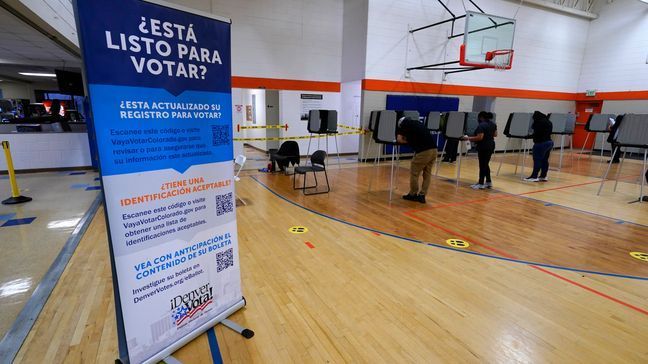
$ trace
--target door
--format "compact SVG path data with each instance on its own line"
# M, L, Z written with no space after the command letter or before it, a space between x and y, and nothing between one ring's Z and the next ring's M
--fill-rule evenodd
M576 125L573 144L575 148L582 148L587 136L587 132L584 127L588 120L590 115L594 114L601 113L603 101L576 101ZM593 132L588 139L585 149L592 149L596 138Z

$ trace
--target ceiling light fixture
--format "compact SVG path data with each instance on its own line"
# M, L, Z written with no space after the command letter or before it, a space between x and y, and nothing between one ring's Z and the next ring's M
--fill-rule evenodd
M20 75L28 76L43 77L56 77L56 74L50 73L43 73L25 72L19 72Z

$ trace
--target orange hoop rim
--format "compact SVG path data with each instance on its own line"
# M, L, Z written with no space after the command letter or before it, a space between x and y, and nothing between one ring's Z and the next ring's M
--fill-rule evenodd
M509 54L513 55L514 51L513 49L502 49L500 50L495 50L487 52L486 53L485 60L488 61L492 61L495 56L507 55Z

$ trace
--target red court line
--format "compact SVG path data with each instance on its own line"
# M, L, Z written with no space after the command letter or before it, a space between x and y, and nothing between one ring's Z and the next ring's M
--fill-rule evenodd
M560 275L538 266L533 265L529 265L530 267L564 281L581 288L586 290L599 296L620 304L629 308L645 315L648 315L648 311L641 308L625 302L621 300L606 294L597 290L574 281Z
M305 246L306 244L309 248L314 249L315 247L312 243L308 242L305 242Z
M495 253L501 256L512 259L517 259L517 258L509 254L491 246L477 241L457 232L442 226L436 224L422 218L414 215L414 213L406 212L404 213L411 218L438 229L443 231L454 236L473 243L476 245Z
M496 195L493 197L488 197L479 199L443 204L435 205L418 209L409 210L405 213L410 213L421 212L434 209L441 208L457 206L474 203L493 201L494 200L511 198L533 194L551 191L564 189L583 186L598 183L600 183L600 180L597 181L592 181L569 185L543 189L530 191L517 194L510 194L506 193L506 191L504 195Z
M533 265L527 265L530 267L538 270L576 286L586 290L599 296L629 308L643 314L648 315L648 311L611 296L592 288L579 283L540 267ZM426 224L467 241L471 242L476 245L507 258L512 259L519 259L511 255L489 245L477 241L457 232L426 220L414 215L414 213L405 212L406 215L413 219L417 220Z

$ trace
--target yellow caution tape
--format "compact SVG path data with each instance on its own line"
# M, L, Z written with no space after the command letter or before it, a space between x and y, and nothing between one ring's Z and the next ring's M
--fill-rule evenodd
M275 137L271 137L249 138L233 138L234 142L247 141L270 141L293 140L301 139L318 138L324 138L328 136L336 135L338 136L355 135L364 134L364 131L355 131L353 132L346 132L334 134L314 134L311 136L297 136Z
M352 126L350 126L342 124L338 124L339 127L341 128L353 130L358 131L360 131L364 133L365 131L364 129Z
M261 125L257 126L240 126L240 129L283 129L287 126L285 125Z

